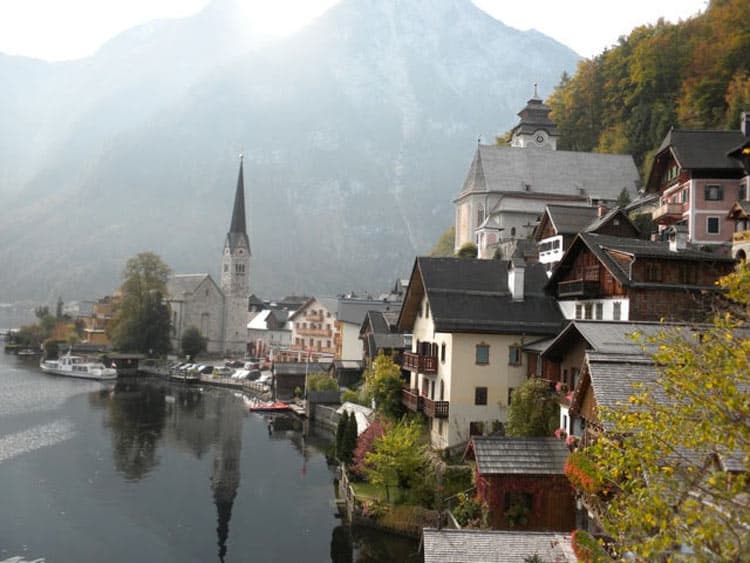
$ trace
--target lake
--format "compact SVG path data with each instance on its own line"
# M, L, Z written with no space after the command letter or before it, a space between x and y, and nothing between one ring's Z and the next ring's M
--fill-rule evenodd
M343 526L336 515L333 468L326 463L327 437L305 435L302 421L290 415L271 418L248 412L241 398L228 390L187 386L156 379L132 378L106 384L44 375L37 366L0 352L0 561L88 562L177 561L337 562L418 561L417 542L382 533Z

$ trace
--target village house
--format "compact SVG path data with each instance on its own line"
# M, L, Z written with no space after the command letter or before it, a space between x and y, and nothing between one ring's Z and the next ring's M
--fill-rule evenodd
M710 307L712 298L718 290L715 284L719 277L732 272L734 259L687 247L683 226L674 226L669 242L624 238L585 232L578 235L551 275L547 288L548 292L556 297L567 319L657 321L662 319L671 320L701 321Z
M584 367L587 353L608 354L618 358L628 358L642 359L647 352L653 351L649 339L672 327L685 325L654 322L637 322L589 321L577 320L570 323L555 338L548 342L540 354L545 366L544 373L534 375L547 381L559 392L560 408L560 427L566 434L579 436L583 433L585 421L570 414L570 403Z
M363 343L360 337L360 329L369 311L378 311L396 313L400 312L402 295L390 294L383 298L377 299L367 297L343 296L338 299L337 310L337 332L339 336L337 340L336 359L362 361L364 357Z
M638 238L640 234L638 229L632 222L624 211L618 208L608 210L602 206L595 207L589 206L555 205L548 204L545 209L538 224L534 231L534 238L537 242L538 256L538 261L543 264L549 273L557 265L578 234L582 232L590 232L627 238Z
M251 356L260 358L271 357L273 353L278 354L278 350L290 348L292 340L292 330L289 321L290 312L285 309L263 309L253 316L247 326L248 336L248 351Z
M332 360L335 356L338 333L336 322L336 314L337 300L329 298L313 298L309 299L289 317L292 332L291 337L291 343L286 353L287 359L296 359L300 361L311 358Z
M477 497L486 502L489 509L489 524L494 529L570 531L575 528L575 502L574 493L564 472L565 465L569 452L564 442L554 437L530 437L474 436L469 443L464 458L475 462L475 478Z
M646 193L659 194L659 204L652 216L661 234L669 225L680 224L685 226L689 243L716 246L728 255L735 224L727 215L735 201L747 201L747 173L740 158L731 155L746 143L750 134L750 113L742 113L741 130L689 130L671 129L658 149L649 173L645 188Z
M542 291L548 276L540 264L526 265L520 261L482 260L418 257L415 262L398 323L398 330L411 335L411 350L404 352L403 369L410 371L409 387L403 390L403 402L408 409L422 412L429 418L429 431L432 446L441 450L465 444L472 435L481 435L500 428L507 419L507 411L513 392L527 378L522 349L527 341L553 336L560 330L563 318L554 300Z
M491 145L478 145L463 185L455 201L455 251L468 242L478 245L479 258L492 258L498 248L503 258L509 258L516 254L518 245L527 240L547 204L595 206L601 204L611 209L623 191L633 198L640 185L640 176L631 156L556 150L557 128L549 117L551 109L544 104L536 92L519 114L520 120L511 132L511 146Z
M368 366L380 352L392 358L397 364L402 365L403 354L404 350L411 347L410 339L398 331L397 326L400 310L387 312L377 311L368 311L360 328L359 337L362 342L365 362Z
M732 256L738 260L746 260L750 254L750 137L746 137L745 141L739 146L730 151L729 156L741 162L744 169L745 174L740 187L737 200L729 211L728 218L735 224L732 240ZM749 114L745 113L743 117L743 123L746 123ZM749 127L745 125L745 132Z

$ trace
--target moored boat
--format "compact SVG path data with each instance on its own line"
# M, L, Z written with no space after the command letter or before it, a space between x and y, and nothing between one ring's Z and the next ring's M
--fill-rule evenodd
M116 369L106 367L102 362L90 360L82 356L71 355L69 351L68 353L56 360L44 360L39 364L43 372L58 375L85 379L102 380L110 380L118 378Z
M251 412L282 412L289 411L290 407L288 403L278 401L274 402L266 401L248 401L248 407Z

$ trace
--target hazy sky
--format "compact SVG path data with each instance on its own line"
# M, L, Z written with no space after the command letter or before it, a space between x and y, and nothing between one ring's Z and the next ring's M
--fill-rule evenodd
M79 58L90 54L109 38L128 28L152 19L168 17L182 17L194 13L207 4L207 0L0 0L0 52L23 55L52 60ZM708 0L537 0L533 2L517 0L475 0L476 4L506 24L522 30L534 28L561 42L585 57L594 56L638 25L656 22L660 16L673 22L690 17L706 8ZM298 28L339 0L246 0L248 20L271 34L282 35Z

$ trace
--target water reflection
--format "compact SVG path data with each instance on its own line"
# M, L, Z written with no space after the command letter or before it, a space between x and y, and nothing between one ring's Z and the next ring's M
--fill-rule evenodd
M111 430L115 468L123 474L127 480L140 480L158 465L156 454L158 443L162 436L167 412L165 397L166 393L163 387L144 385L134 381L118 381L110 397L107 424Z
M157 379L131 378L91 391L86 396L88 407L102 413L107 433L101 438L110 442L114 469L128 483L141 483L137 489L121 489L129 495L139 490L162 491L183 494L174 509L162 508L163 498L142 499L144 509L161 515L148 520L151 530L157 521L163 524L162 533L170 548L181 554L179 560L190 561L216 559L221 562L246 560L249 548L254 559L268 561L296 560L312 553L309 547L323 541L323 552L315 551L317 558L327 551L333 563L421 562L415 541L371 530L335 525L331 468L327 469L321 454L330 444L330 437L310 435L303 420L291 415L262 415L248 413L243 398L223 389L182 385ZM208 556L206 538L193 545L201 535L200 528L213 536L212 555ZM287 526L285 533L296 540L278 542L274 537L280 526ZM330 517L331 528L323 526L314 538L306 535ZM206 501L212 502L215 516L207 520ZM243 467L246 481L240 492ZM195 548L202 552L202 557L196 560ZM182 531L181 526L189 527L193 532ZM176 548L173 541L183 542Z

